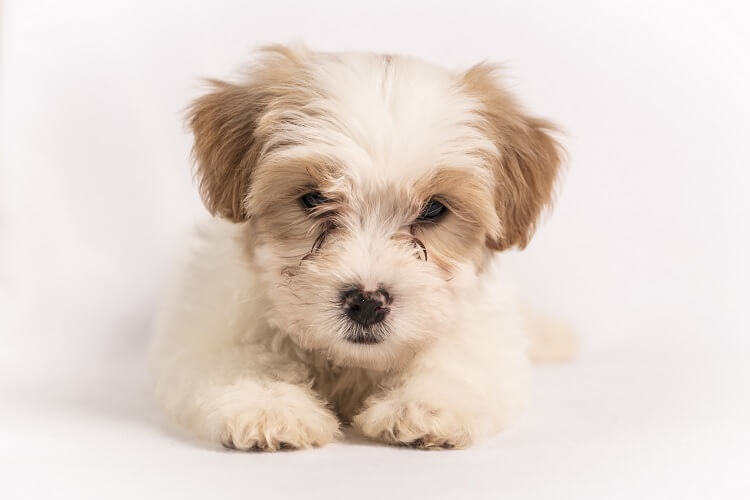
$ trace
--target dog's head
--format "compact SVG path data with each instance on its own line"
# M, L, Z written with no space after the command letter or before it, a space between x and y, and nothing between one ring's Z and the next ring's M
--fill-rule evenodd
M490 253L527 244L540 211L550 200L560 161L558 145L548 134L550 123L526 115L511 96L498 85L491 66L479 65L457 74L405 56L319 53L300 48L272 47L264 50L245 83L212 82L212 90L193 104L188 117L195 136L195 152L202 196L210 212L247 226L251 259L264 278L272 305L268 318L306 349L325 351L334 363L386 369L402 362L450 325L452 304L472 285Z

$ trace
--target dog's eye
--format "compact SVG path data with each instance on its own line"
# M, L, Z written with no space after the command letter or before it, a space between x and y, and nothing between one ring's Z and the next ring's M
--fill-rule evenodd
M316 191L305 194L299 200L306 209L311 209L316 207L328 201L322 194Z
M438 201L433 199L428 201L424 206L422 210L419 215L418 220L423 221L433 221L437 220L443 216L448 209L443 204Z

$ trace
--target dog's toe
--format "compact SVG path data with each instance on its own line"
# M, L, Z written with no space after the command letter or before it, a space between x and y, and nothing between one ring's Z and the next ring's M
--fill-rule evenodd
M410 448L428 450L448 450L456 448L456 444L449 440L440 439L430 435L427 435L403 444Z

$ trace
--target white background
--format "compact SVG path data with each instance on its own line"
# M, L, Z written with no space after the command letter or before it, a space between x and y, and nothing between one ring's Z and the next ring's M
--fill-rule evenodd
M750 494L750 266L750 164L750 40L747 11L742 5L718 2L416 2L381 0L367 7L345 2L19 1L2 4L0 106L0 498L66 497L189 498L283 496L367 498L389 497L536 498L748 498ZM411 53L457 69L485 59L506 63L509 84L532 110L562 124L570 160L557 207L527 251L509 256L528 299L574 324L583 339L582 353L572 365L538 367L533 403L521 422L499 438L467 451L432 453L381 447L354 437L319 450L271 455L228 453L190 442L165 429L149 400L142 356L160 287L181 237L204 212L191 181L189 156L190 138L182 123L183 108L200 93L200 76L232 77L259 43L301 41L325 51L353 49Z

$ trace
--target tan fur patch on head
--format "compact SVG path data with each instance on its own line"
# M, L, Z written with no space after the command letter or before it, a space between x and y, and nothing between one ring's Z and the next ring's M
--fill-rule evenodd
M274 119L273 109L294 106L303 106L308 97L303 92L304 86L290 84L299 80L299 74L304 70L298 54L289 48L278 46L271 46L262 50L257 66L251 68L249 81L242 84L233 84L216 80L209 80L211 91L194 102L189 108L187 119L195 137L193 152L197 167L196 174L200 181L200 190L203 200L210 212L236 222L247 219L248 215L245 205L253 170L261 154L274 145L268 145L267 140L279 125L279 121Z
M516 246L524 249L534 232L536 223L543 208L551 203L555 183L560 167L562 153L560 145L548 134L557 128L548 121L526 115L512 96L498 85L494 66L479 63L461 75L462 83L467 92L479 99L482 104L480 111L482 119L477 125L496 144L498 155L489 159L495 178L495 205L500 222L499 233L487 240L488 246L495 250L503 250Z

